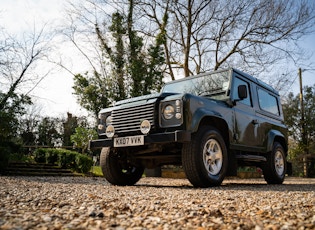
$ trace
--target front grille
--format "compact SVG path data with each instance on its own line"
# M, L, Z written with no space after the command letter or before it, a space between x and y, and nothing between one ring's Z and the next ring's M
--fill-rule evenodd
M112 111L112 123L115 129L115 133L119 134L124 133L128 133L140 131L140 127L141 121L146 120L150 122L151 126L151 130L154 129L154 103L150 103L148 104L140 105L136 106L118 109Z

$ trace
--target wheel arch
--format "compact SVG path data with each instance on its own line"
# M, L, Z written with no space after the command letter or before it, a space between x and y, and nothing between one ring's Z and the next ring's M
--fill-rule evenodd
M282 146L285 151L286 155L287 154L288 148L287 141L286 137L282 133L277 130L271 130L268 134L267 151L267 152L271 152L273 148L273 146L275 142L279 142Z
M223 138L226 144L227 148L229 148L229 139L230 141L229 133L229 129L227 124L224 119L214 116L204 116L200 121L197 127L196 126L194 132L198 132L198 130L202 127L207 125L215 128L219 131Z

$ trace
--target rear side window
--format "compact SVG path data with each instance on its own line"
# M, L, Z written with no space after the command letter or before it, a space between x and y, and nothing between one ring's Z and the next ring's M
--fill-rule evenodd
M259 104L261 109L268 112L273 114L278 115L280 114L279 110L278 101L276 97L270 94L266 91L262 89L259 88L258 91Z

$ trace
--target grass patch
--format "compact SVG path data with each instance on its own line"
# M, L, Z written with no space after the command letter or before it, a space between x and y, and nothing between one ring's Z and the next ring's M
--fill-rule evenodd
M90 172L91 173L95 176L103 176L102 170L100 166L92 166Z

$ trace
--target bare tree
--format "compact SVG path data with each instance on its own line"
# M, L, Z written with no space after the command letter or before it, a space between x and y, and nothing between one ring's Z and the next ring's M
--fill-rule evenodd
M88 65L87 71L90 70L98 73L102 76L107 76L108 72L107 61L100 47L101 46L98 40L97 29L107 27L110 25L113 9L119 7L111 1L101 0L88 0L80 2L76 2L69 0L66 10L66 19L67 23L60 29L60 33L64 35L66 39L65 42L70 42L76 49ZM74 77L77 73L72 73L72 70L62 62L58 63L58 64L69 71Z
M45 58L49 50L47 37L44 33L44 26L41 30L37 31L35 29L29 33L23 33L22 39L8 34L3 30L1 31L0 46L0 73L1 77L0 79L1 87L0 110L3 110L6 106L11 98L18 93L22 93L27 96L47 75L49 71L40 75L34 71L35 68L38 63Z
M40 70L36 67L45 59L48 54L50 45L43 28L37 32L35 28L33 31L22 34L22 36L15 36L8 34L3 28L0 32L0 121L0 145L7 149L8 143L14 143L17 137L19 139L19 131L23 125L22 116L26 111L26 106L32 104L30 94L47 75L50 71L43 66ZM28 136L29 140L35 137Z
M146 34L154 33L161 27L163 14L167 12L168 18L166 30L167 44L165 52L169 57L168 62L173 64L170 69L179 68L183 70L185 76L198 73L236 65L260 72L284 59L289 58L295 62L303 56L296 42L303 36L313 32L315 17L315 3L304 0L295 1L275 0L262 1L258 0L253 1L241 0L232 1L228 0L217 1L211 0L197 0L157 1L141 0L139 12L142 12L149 22L147 28Z
M236 67L255 75L274 72L276 65L279 70L276 78L268 76L262 77L272 81L276 87L282 88L283 84L292 84L292 70L288 68L283 69L283 63L288 60L297 66L303 61L307 60L310 56L299 47L298 43L302 37L314 32L315 16L315 3L305 0L290 1L282 0L269 0L265 1L259 0L250 1L244 0L158 0L154 1L148 0L134 0L134 30L143 37L144 43L151 44L158 35L162 38L165 57L165 74L174 80L178 74L186 76L227 67ZM95 25L103 28L108 27L112 13L117 11L123 15L128 15L128 5L126 0L117 1L109 0L87 0L81 6L73 4L69 13L71 26L69 31L69 37L89 61L93 68L97 67L102 76L108 75L108 62L95 39ZM91 44L84 47L82 41ZM95 60L101 60L97 65Z

